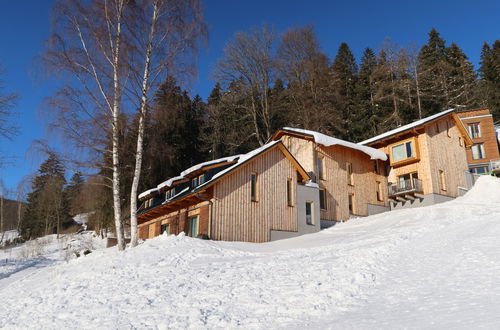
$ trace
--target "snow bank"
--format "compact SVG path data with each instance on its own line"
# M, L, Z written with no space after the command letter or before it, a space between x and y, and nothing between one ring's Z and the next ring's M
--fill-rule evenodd
M475 184L467 194L461 197L456 200L457 203L464 203L493 204L500 203L500 179L492 176L487 175L483 175L478 178Z
M500 207L496 196L500 195L498 179L481 177L474 188L461 199L427 207L395 211L349 221L317 233L286 240L259 244L200 240L184 236L161 236L147 241L136 248L120 252L113 248L96 251L87 256L64 262L24 266L32 271L14 279L15 273L0 278L0 328L15 329L37 328L48 329L82 328L119 329L231 329L236 328L269 329L332 329L458 329L497 328L500 323L500 285L497 276L500 272ZM0 262L0 273L5 265Z
M327 147L329 146L338 145L357 150L361 151L368 155L373 159L387 160L387 155L381 151L373 148L350 142L336 138L328 136L324 134L317 132L303 129L286 127L285 126L284 130L300 133L308 135L313 136L316 143L323 145Z
M498 143L500 143L500 126L495 126L496 133L497 137Z

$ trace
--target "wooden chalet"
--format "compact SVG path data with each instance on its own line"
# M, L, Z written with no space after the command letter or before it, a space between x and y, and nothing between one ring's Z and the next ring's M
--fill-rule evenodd
M307 185L311 178L301 165L288 150L281 141L273 141L247 154L224 158L197 165L183 172L177 177L171 179L143 193L138 197L142 204L138 212L138 224L139 238L145 239L153 237L162 233L177 234L184 232L187 236L219 240L234 241L263 242L319 230L319 204L317 187Z
M473 144L471 148L467 150L467 161L469 165L469 171L474 174L484 175L485 174L500 174L500 157L497 136L495 129L493 117L488 109L475 109L473 110L462 110L457 112L457 114L465 125L472 140Z
M388 210L387 180L385 171L387 156L384 152L369 147L338 139L313 131L294 128L284 128L277 131L271 139L275 141L281 141L301 164L308 173L319 186L321 218L324 227L334 224L334 221L344 221L353 216L365 216L383 212Z
M387 177L389 182L388 193L392 208L421 206L445 201L458 196L467 189L466 174L468 170L466 151L473 143L464 125L454 110L450 109L387 132L364 141L359 144L376 148L389 155L389 162L387 172Z

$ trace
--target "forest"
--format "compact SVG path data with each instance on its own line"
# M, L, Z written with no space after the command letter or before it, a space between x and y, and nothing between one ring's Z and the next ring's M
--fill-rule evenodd
M137 1L134 8L116 6L112 8L85 7L77 1L58 2L54 10L60 18L44 54L42 66L71 78L47 102L46 109L49 127L63 136L67 144L64 152L45 147L47 157L29 183L22 218L14 222L25 239L62 231L76 214L88 214L88 226L100 233L114 231L120 241L130 229L134 246L138 193L156 185L197 163L234 154L245 153L266 143L275 130L285 126L309 129L357 143L388 130L450 108L489 108L496 119L500 118L500 40L490 40L482 44L480 66L476 69L457 43L444 40L436 29L429 30L427 44L400 46L389 39L381 40L379 49L366 48L362 54L353 54L348 41L341 43L335 56L331 57L324 53L313 26L293 27L279 34L272 27L264 25L236 33L227 43L222 56L213 69L214 86L207 100L191 94L186 87L196 69L195 56L208 37L199 1ZM176 19L161 20L167 13Z

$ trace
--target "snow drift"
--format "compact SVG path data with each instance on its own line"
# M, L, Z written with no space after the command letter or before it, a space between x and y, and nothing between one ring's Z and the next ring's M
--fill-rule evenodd
M42 268L3 287L0 279L0 328L90 328L95 329L238 328L350 328L363 329L386 328L494 328L500 324L500 242L500 179L483 176L468 194L454 201L423 208L396 211L352 220L320 232L291 239L262 244L207 241L180 236L162 236L146 241L138 247L121 252L111 249L97 251L84 257Z

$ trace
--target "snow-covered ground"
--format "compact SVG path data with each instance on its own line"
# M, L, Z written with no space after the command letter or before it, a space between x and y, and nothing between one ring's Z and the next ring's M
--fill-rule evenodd
M480 178L471 192L455 201L424 208L403 210L352 220L315 234L263 244L206 241L182 236L162 236L147 241L136 248L118 252L114 248L97 250L89 255L67 261L56 261L15 280L0 276L0 328L99 329L236 328L349 329L500 328L500 180L486 176Z

